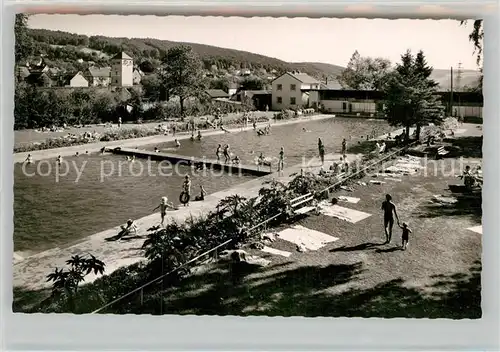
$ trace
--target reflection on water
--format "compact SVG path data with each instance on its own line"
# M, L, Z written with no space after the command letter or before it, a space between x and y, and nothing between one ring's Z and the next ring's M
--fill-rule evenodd
M77 240L100 231L122 224L129 218L139 218L150 214L159 203L160 197L166 195L177 204L184 173L193 171L185 167L179 167L176 174L172 170L158 169L158 164L137 160L131 164L122 157L94 154L77 157L65 158L57 174L56 160L46 160L27 167L26 174L18 163L15 167L14 202L14 239L16 251L38 251ZM261 151L266 156L277 156L280 147L285 146L286 164L291 165L300 163L303 156L317 156L317 139L321 137L325 145L326 153L339 152L342 138L352 138L348 143L355 143L368 133L381 134L389 129L386 123L361 119L336 119L306 123L308 132L303 132L304 124L297 124L273 127L270 135L258 137L254 131L227 134L205 138L200 142L183 141L181 147L175 152L186 155L214 157L217 144L230 144L232 152L240 157L243 163L251 163ZM214 174L193 173L192 191L195 195L201 183L209 194L253 179L246 175L232 176L218 172ZM172 144L157 146L161 149L171 148ZM148 146L152 150L156 146ZM38 175L27 176L33 173Z

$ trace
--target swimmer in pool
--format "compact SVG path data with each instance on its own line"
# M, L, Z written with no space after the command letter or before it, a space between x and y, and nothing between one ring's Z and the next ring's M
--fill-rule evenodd
M175 141L174 141L177 148L180 148L181 144L180 143L176 138Z
M33 159L31 155L32 154L28 154L27 159L26 157L25 163L30 164L34 163L33 162Z
M76 152L75 155L77 158L79 156L79 152Z
M194 131L193 131L191 135L190 140L193 141L195 140Z
M154 150L157 154L159 151L160 150L156 147L155 146Z
M197 137L196 137L199 142L202 138L201 131L198 131Z

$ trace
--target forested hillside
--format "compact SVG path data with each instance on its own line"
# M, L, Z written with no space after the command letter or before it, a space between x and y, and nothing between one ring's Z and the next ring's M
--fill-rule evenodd
M119 52L124 51L132 55L137 63L145 61L153 62L153 66L158 65L160 59L166 52L170 48L180 44L191 46L194 52L199 55L202 60L205 69L210 70L215 68L229 71L242 69L263 70L270 73L274 70L276 74L292 70L300 70L321 79L325 77L336 77L343 68L339 66L320 63L290 63L274 58L248 52L194 43L184 43L148 38L116 38L101 36L89 36L59 31L54 31L42 29L29 29L28 33L34 40L36 44L36 49L40 54L44 54L48 63L66 69L80 70L89 64L106 65L109 57ZM81 59L85 62L77 63L77 59Z

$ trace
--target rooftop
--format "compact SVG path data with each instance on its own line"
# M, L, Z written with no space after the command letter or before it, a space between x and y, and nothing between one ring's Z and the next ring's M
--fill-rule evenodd
M110 77L111 69L108 67L101 68L95 67L89 67L88 70L91 76L96 77Z
M292 76L298 80L305 84L319 84L320 82L316 79L312 77L305 73L298 73L288 72L288 74Z
M209 89L205 91L211 98L221 98L228 97L228 93L224 92L223 90L217 89Z
M118 53L117 55L113 56L111 60L122 59L126 59L133 60L133 58L124 52L120 52L122 53Z

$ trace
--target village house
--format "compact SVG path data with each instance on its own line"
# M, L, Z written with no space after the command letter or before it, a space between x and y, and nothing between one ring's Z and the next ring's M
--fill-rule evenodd
M52 87L56 85L56 82L51 78L47 72L32 72L25 78L25 82L31 85L39 87Z
M16 71L16 76L19 81L25 81L26 79L31 73L28 68L29 67L23 66L18 66Z
M228 85L228 95L231 97L235 94L237 93L239 86L238 84L233 82Z
M297 71L295 72L288 72L278 77L272 81L272 110L295 109L318 105L318 101L309 97L308 90L320 89L320 82L316 79L306 74Z
M224 98L222 99L227 99L229 98L229 94L219 89L207 89L209 90L205 90L205 92L210 98L211 99L219 99Z
M133 76L134 64L133 59L129 55L124 52L122 52L111 58L111 86L129 87L133 86Z
M144 78L144 73L137 67L133 69L133 83L134 85L138 85L141 83L143 76Z
M85 72L84 76L88 82L90 86L95 87L106 87L110 85L111 81L111 68L109 67L97 68L99 67L89 67Z
M89 87L89 82L85 77L82 72L78 72L75 74L69 74L64 76L63 79L63 86L66 87L75 87L73 88L82 87Z
M272 92L269 90L241 90L234 94L231 98L231 100L244 103L253 105L257 110L264 111L271 108L272 100Z

